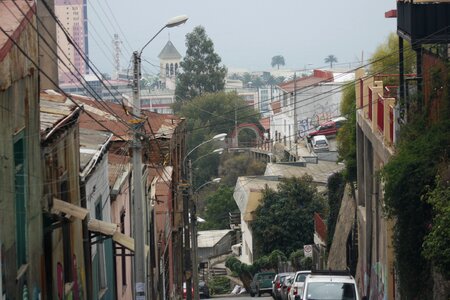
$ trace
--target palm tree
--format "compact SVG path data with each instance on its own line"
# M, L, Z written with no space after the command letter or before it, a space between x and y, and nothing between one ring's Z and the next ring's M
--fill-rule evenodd
M336 58L334 55L330 54L329 56L328 54L328 58L327 56L324 61L326 62L324 63L330 63L330 67L332 70L333 65L333 62L338 62L337 56Z
M272 60L271 65L272 67L277 66L277 68L278 70L280 65L284 66L285 65L285 61L283 56L281 55L277 55L273 57L272 56Z

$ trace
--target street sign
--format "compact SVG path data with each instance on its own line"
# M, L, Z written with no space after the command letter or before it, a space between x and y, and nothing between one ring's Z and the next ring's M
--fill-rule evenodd
M306 257L310 257L314 256L312 254L312 245L304 245L304 256Z

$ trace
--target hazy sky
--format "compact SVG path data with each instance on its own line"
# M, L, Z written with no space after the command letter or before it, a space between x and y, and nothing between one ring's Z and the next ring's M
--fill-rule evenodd
M286 63L285 68L298 69L325 66L324 58L330 54L336 55L339 63L348 63L360 60L363 52L365 60L371 55L379 44L386 40L389 33L396 31L396 19L385 19L384 12L395 8L396 0L345 0L341 1L329 0L280 0L276 1L262 0L165 0L161 1L127 0L88 0L90 58L102 71L112 73L112 57L111 36L117 32L123 42L122 47L121 66L125 68L129 65L132 50L138 50L172 17L185 14L189 17L187 23L181 26L164 30L144 51L143 55L151 64L159 65L157 56L169 38L181 54L185 54L185 35L198 25L202 25L214 43L215 49L222 59L222 63L230 69L243 68L252 71L271 70L271 58L275 55L283 55ZM152 73L159 72L156 67L144 61L143 68Z

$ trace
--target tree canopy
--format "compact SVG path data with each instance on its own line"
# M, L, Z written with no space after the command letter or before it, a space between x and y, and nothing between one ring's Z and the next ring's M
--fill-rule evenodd
M313 244L314 224L314 220L313 216L315 212L323 215L327 214L326 202L324 198L318 194L316 186L312 183L312 177L306 175L300 178L294 178L282 179L278 186L276 191L267 188L263 193L261 204L254 212L255 216L252 225L256 257L268 254L275 250L279 250L284 253L289 254L299 249L303 249L304 244ZM268 240L272 242L267 243Z
M273 67L277 66L277 68L278 70L280 65L284 66L285 64L285 60L283 56L281 55L275 55L277 56L273 56L271 62L271 66Z
M188 102L182 103L177 114L182 117L186 118L186 129L188 134L187 143L187 149L191 149L215 135L221 133L225 133L229 134L234 130L235 124L234 116L236 110L236 119L238 124L243 123L258 123L260 115L253 107L247 105L245 101L234 92L221 92L217 93L209 93L195 98ZM203 158L198 160L193 167L195 175L194 181L205 182L218 175L219 157L216 155L208 155ZM207 154L221 146L217 143L208 143L199 148L190 155L193 162L199 157Z
M247 154L241 154L237 155L231 154L223 157L221 165L219 169L219 176L222 178L222 182L230 186L234 186L236 183L238 177L241 176L263 175L267 164L252 158Z
M204 217L206 222L199 225L200 230L228 229L229 229L229 212L238 212L239 210L233 196L234 189L232 187L228 187L222 184L214 193L209 194L205 202L206 208L204 212Z
M339 157L339 161L345 163L345 176L347 181L352 182L356 181L356 171L357 167L356 154L356 116L355 89L353 84L348 84L344 86L340 107L341 115L347 118L347 122L342 127L339 131L337 137L337 141Z
M372 74L399 74L399 41L398 37L395 33L391 33L388 37L386 41L378 46L375 52L369 60L370 64L369 73ZM415 65L416 55L405 39L404 52L404 74L415 73ZM393 80L397 80L393 77L387 77L383 79L385 84L394 84Z
M329 63L330 65L331 70L333 67L333 63L338 62L338 61L337 57L332 54L329 55L324 59L325 63Z
M223 90L225 85L225 78L227 71L226 66L220 66L221 60L220 56L214 51L214 45L212 41L207 35L203 26L196 26L192 32L186 35L186 54L183 60L180 64L182 71L177 77L177 81L175 93L178 101L189 100L208 92L215 92Z

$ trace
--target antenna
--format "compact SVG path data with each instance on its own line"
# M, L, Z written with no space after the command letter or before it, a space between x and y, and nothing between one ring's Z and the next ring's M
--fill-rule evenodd
M113 53L114 69L112 78L114 79L118 79L120 70L120 57L121 51L120 47L122 43L123 42L119 39L119 35L116 33L115 33L112 41L113 49Z

